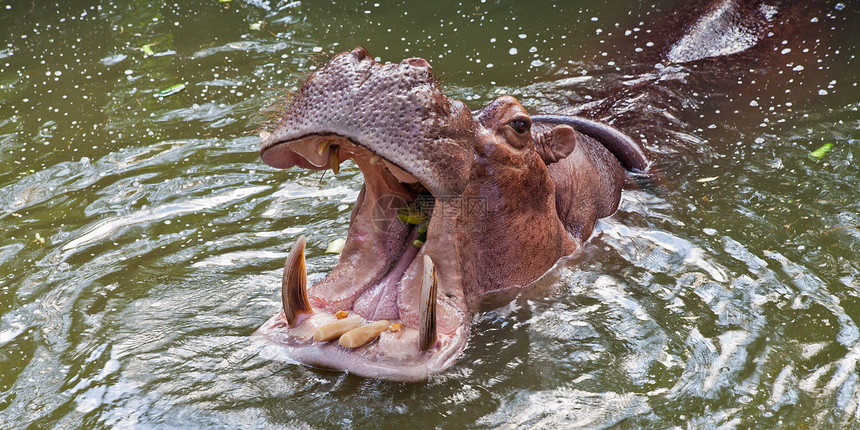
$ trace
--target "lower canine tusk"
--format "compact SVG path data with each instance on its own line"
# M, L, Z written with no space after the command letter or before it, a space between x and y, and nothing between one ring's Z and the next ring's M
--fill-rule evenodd
M304 253L307 239L303 236L298 239L286 259L282 281L282 301L284 314L290 327L295 325L300 314L313 312L307 296L307 273Z
M436 300L438 284L435 266L430 256L424 255L423 263L423 275L420 295L419 312L419 350L423 351L427 351L435 345L437 339L436 326Z

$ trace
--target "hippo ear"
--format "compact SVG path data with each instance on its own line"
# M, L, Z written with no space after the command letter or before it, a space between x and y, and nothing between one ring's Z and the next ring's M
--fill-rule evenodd
M547 165L558 161L566 157L576 148L577 142L577 134L572 127L565 125L558 125L550 130L536 135L534 138L535 148L540 156Z

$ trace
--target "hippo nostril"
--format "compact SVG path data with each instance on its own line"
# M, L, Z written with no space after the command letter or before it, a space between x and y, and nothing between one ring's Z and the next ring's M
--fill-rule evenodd
M363 60L371 57L371 56L368 50L363 47L358 46L360 47L356 47L352 52L354 56L355 55L358 60Z
M418 67L424 67L428 68L432 67L430 65L425 59L421 58L408 58L410 59L406 59L401 63L405 63L411 66Z

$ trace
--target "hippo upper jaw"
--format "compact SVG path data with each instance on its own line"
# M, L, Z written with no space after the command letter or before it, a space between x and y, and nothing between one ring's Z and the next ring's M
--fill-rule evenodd
M311 136L343 138L383 158L392 171L407 172L436 196L455 196L460 194L467 179L472 154L465 139L473 129L471 113L462 102L448 99L441 91L429 64L421 58L406 59L397 64L375 62L363 47L336 56L322 69L309 76L273 132L265 138L260 152L262 160L273 167L286 168L295 166L314 169L334 168L331 158L311 156L313 151L300 149L303 141L312 146L319 141Z

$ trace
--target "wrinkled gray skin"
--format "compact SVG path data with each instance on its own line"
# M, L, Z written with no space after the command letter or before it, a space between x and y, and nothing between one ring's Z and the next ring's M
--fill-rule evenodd
M338 55L305 81L272 134L265 138L260 154L264 162L278 168L335 169L342 160L353 159L365 176L365 184L354 207L346 243L339 262L325 278L308 288L311 315L290 325L282 313L273 317L254 335L268 353L315 366L346 370L360 375L401 380L421 380L450 366L466 345L471 313L485 294L528 285L550 269L560 258L572 254L591 233L596 219L611 215L617 208L625 175L623 166L600 142L573 129L585 119L549 116L534 122L515 98L506 95L472 113L462 102L444 97L427 61L416 57L396 64L378 64L363 47ZM350 350L335 343L310 341L308 331L331 320L338 310L357 313L367 322L385 320L402 323L402 330L384 332L374 343ZM423 256L433 259L438 281L436 321L437 340L427 352L417 350ZM647 169L647 159L641 147L618 131L590 121L592 134L617 151L630 169ZM397 219L397 209L419 198L433 203L426 242L418 250L411 244L417 232Z

